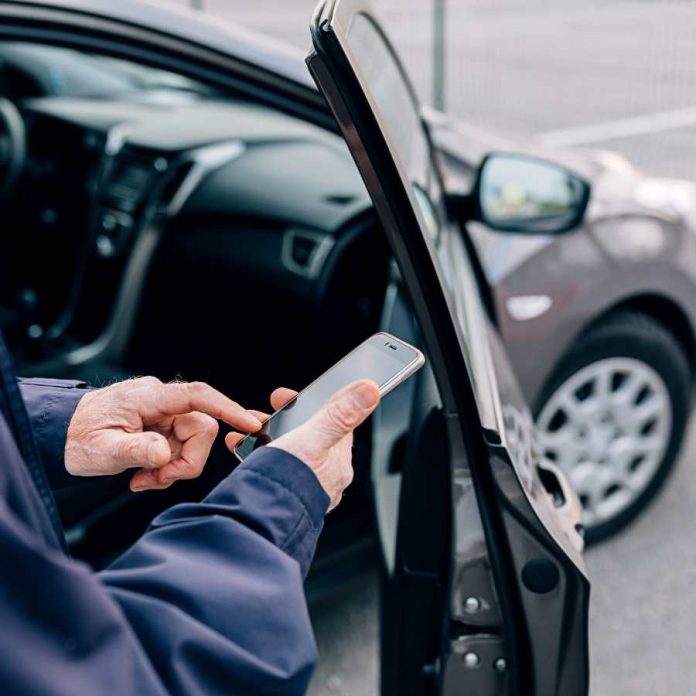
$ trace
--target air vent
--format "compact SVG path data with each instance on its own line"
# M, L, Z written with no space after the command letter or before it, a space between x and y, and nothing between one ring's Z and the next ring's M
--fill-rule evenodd
M324 261L334 243L333 237L328 234L322 234L308 230L296 229L291 229L286 232L283 242L283 259L285 266L295 273L310 277L316 277L320 272Z
M153 185L157 183L157 171L152 157L144 155L127 150L123 150L121 156L117 159L105 185L104 194L104 202L108 207L132 214L151 193Z
M181 188L186 178L189 174L195 163L191 160L180 165L169 177L160 197L159 206L162 210L168 208Z
M293 262L298 266L304 268L308 268L310 264L313 254L318 246L318 241L314 239L310 239L302 236L295 236L292 243L291 252Z

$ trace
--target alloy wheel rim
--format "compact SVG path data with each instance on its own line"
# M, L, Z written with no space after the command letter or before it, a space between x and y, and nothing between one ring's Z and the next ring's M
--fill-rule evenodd
M630 507L647 488L657 472L669 445L672 423L672 406L667 387L658 373L644 362L629 358L608 358L590 364L569 377L552 395L542 409L537 420L542 447L547 457L559 465L580 497L586 527L590 528L609 521Z

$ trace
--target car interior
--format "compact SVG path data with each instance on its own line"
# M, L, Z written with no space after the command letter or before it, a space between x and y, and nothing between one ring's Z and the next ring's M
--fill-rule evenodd
M6 234L0 277L0 324L15 357L20 375L77 379L98 387L129 376L152 374L164 380L204 380L250 408L267 409L270 392L279 385L301 388L379 327L416 341L413 319L395 283L396 275L361 179L342 139L336 134L240 95L223 93L186 77L124 60L55 46L3 41L0 46L0 202ZM130 494L127 475L59 490L56 495L73 553L99 568L140 535L155 514L175 502L200 498L237 463L221 442L223 431L204 474L198 481L180 482L166 492ZM317 558L371 548L370 430L361 429L355 445L356 479L337 512L330 515ZM392 426L378 446L387 471L397 461L409 423L408 409L379 415ZM398 506L398 486L385 494Z

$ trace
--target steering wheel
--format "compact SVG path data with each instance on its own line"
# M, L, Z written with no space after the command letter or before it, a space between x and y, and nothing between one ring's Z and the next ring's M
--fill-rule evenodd
M4 205L12 193L25 163L26 155L26 131L23 119L17 107L8 99L0 96L0 209Z

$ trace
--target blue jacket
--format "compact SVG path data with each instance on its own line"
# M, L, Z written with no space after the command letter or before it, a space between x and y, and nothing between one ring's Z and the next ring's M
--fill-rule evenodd
M317 656L302 586L329 502L312 471L292 455L269 448L257 450L199 504L178 504L157 517L142 538L107 569L97 574L67 555L49 486L68 482L62 460L67 424L83 392L78 383L38 380L15 381L5 347L0 340L0 583L0 694L7 695L113 696L304 694Z

